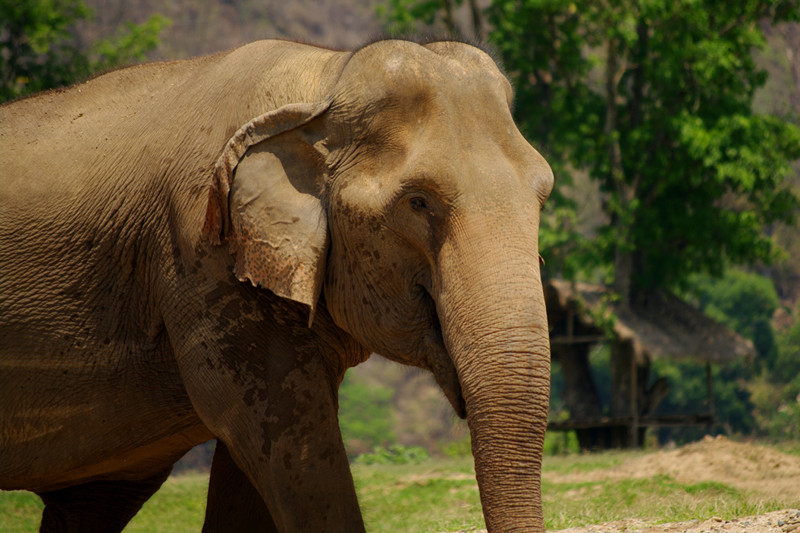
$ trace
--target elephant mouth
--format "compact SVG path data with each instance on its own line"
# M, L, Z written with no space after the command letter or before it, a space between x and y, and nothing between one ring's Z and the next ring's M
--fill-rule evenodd
M429 302L432 313L432 330L429 335L428 350L428 363L435 379L458 416L462 419L467 418L466 404L457 370L444 342L443 332L434 300L426 290L424 295Z
M459 418L466 419L467 415L466 408L466 404L456 369L445 350L445 364L439 361L433 364L431 369L438 384Z
M458 417L462 419L467 419L466 403L462 394L460 384L456 393L454 393L455 397L453 400L448 397ZM447 392L444 393L447 395Z

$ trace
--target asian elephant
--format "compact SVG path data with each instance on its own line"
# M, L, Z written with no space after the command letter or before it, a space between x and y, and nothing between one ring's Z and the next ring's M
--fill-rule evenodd
M175 461L193 446L215 437L219 443L212 467L205 530L360 531L364 528L337 420L337 390L346 370L374 353L431 371L458 415L468 420L483 511L489 531L543 531L540 469L549 393L549 340L539 269L538 214L553 185L552 172L543 158L520 134L511 117L512 87L488 54L465 43L383 40L348 53L282 41L261 41L209 57L121 69L79 84L0 107L0 270L0 488L33 490L45 503L41 530L119 531L163 482Z

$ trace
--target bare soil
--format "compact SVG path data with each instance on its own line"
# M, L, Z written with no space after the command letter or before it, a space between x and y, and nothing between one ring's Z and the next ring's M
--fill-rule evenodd
M645 478L663 474L668 475L681 482L715 481L741 489L762 494L772 501L786 501L787 509L729 521L718 518L677 523L657 524L641 519L631 519L605 524L566 529L558 533L684 533L800 533L800 509L792 508L800 499L800 457L791 456L757 445L733 442L721 436L715 438L707 437L701 441L676 449L664 450L635 459L609 469L584 473L554 475L557 481L587 481L620 478Z
M560 530L554 533L697 533L800 533L800 509L789 509L733 520L725 520L718 518L713 518L704 521L694 520L686 522L658 524L654 525L644 520L636 519L631 519L604 524Z

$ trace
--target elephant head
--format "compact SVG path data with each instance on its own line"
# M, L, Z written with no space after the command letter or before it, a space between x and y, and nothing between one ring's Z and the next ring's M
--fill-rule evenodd
M205 218L204 236L214 244L228 243L235 258L235 276L309 307L310 322L317 307L324 305L337 325L365 347L390 359L430 370L457 413L468 420L486 525L493 531L543 531L540 484L541 455L549 399L549 341L539 268L538 237L539 212L553 185L552 171L541 155L525 141L511 119L511 86L489 56L474 47L454 42L437 42L422 46L408 42L382 41L356 51L344 61L337 79L324 89L319 100L290 104L253 119L231 138L216 167Z

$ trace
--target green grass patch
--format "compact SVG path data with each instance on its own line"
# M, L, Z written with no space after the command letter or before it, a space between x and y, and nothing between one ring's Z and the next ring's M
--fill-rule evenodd
M566 474L571 473L586 472L611 468L621 464L626 461L636 458L647 453L640 451L607 451L603 452L545 456L543 460L543 473L546 475L550 473Z
M685 521L695 519L704 520L715 516L725 519L730 519L782 509L781 504L749 499L747 493L724 484L715 482L681 483L666 475L640 479L623 479L569 483L557 483L544 479L543 486L546 523L549 529L559 529L620 520L633 517L647 519L657 523Z
M155 532L194 533L201 531L205 513L206 499L208 488L208 473L186 473L169 478L160 489L141 509L125 529L126 533L130 532L145 533Z
M482 512L471 457L430 460L419 464L396 465L392 464L354 465L353 472L367 530L372 533L404 531L427 532L450 531L483 526Z
M783 453L792 455L796 456L800 456L800 441L787 440L771 446L779 451ZM769 444L763 444L766 446L770 446Z
M0 530L4 533L28 533L38 531L41 519L41 514L43 509L43 505L40 498L32 493L21 491L4 491L0 493Z
M149 533L198 533L202 528L205 510L208 479L208 474L188 473L169 478L160 489L142 508L127 526L124 532ZM0 495L0 533L33 533L39 530L43 505L39 497L32 493L21 491L2 491Z

